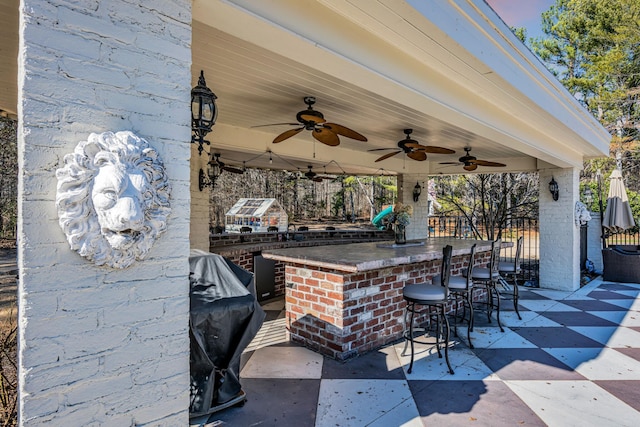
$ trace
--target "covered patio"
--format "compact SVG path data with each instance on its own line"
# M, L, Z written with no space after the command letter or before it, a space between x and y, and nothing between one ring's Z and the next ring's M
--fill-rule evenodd
M202 70L218 101L219 116L204 148L231 165L274 168L312 167L326 173L374 174L381 169L398 175L401 201L410 202L413 185L435 174L471 173L456 163L467 146L476 158L507 165L501 169L481 167L472 172L538 171L540 176L540 287L571 292L580 288L579 229L574 223L574 204L579 200L578 177L584 159L607 155L609 135L512 33L484 1L423 2L416 0L319 0L315 1L177 0L170 2L110 2L50 0L11 0L0 5L0 34L5 43L0 53L0 113L19 119L19 223L18 227L20 411L21 425L65 424L70 425L185 425L189 406L189 305L188 258L190 249L209 249L208 192L198 190L198 174L210 158L190 142L189 94ZM163 159L171 190L171 209L166 234L157 240L145 260L123 269L96 266L71 250L58 223L56 207L56 172L79 141L86 141L90 133L128 130L147 140ZM324 145L304 130L283 142L273 143L275 137L290 128L308 95L317 98L313 108L334 122L367 136L367 142L341 137L339 146ZM429 154L427 161L416 161L402 153L380 162L378 148L395 148L405 129L414 129L411 137L422 144L455 150L455 154ZM410 239L427 237L428 204L425 198L413 204L414 218L407 231ZM552 178L558 183L559 197L556 202L546 189ZM387 370L394 378L402 374L397 361ZM258 156L271 151L278 156Z
M452 337L449 355L456 375L449 375L444 359L439 359L433 346L421 346L412 373L408 375L409 355L403 355L404 342L398 342L347 362L338 362L287 341L282 304L276 301L264 306L268 316L263 328L244 354L241 374L248 401L243 405L191 420L192 427L221 421L229 425L313 426L318 427L343 426L523 425L532 426L634 426L640 414L640 305L638 298L640 284L624 284L595 280L579 290L571 292L523 288L520 299L522 321L511 310L501 313L506 332L501 333L495 323L487 324L484 314L477 316L477 325L473 334L474 349L468 349L463 326L459 337Z

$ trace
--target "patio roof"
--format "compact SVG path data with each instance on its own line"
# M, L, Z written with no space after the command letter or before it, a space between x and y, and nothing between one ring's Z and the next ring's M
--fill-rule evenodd
M562 167L581 167L584 158L607 155L610 135L574 99L483 1L428 2L391 0L297 2L293 0L262 2L235 0L225 2L196 0L193 4L193 83L202 68L209 84L219 97L220 117L211 137L214 147L228 159L240 160L269 149L299 164L323 165L334 159L349 172L374 172L378 167L401 173L462 173L460 166L444 167L438 162L458 160L467 145L477 157L507 163L507 169L481 168L477 171L533 170L551 165ZM369 140L365 143L342 137L340 147L328 147L316 142L307 131L276 145L270 141L288 126L251 128L256 125L291 122L297 112L304 109L303 96L317 96L316 108L329 119L363 133ZM381 152L369 153L367 149L396 147L404 128L414 128L413 138L426 145L444 146L456 150L454 155L429 155L427 162L416 162L399 155L375 164Z
M456 161L468 145L477 158L507 163L507 168L478 168L477 172L533 170L548 167L581 167L584 159L608 154L609 133L576 101L517 38L484 1L421 2L416 0L323 0L313 1L279 0L260 2L241 0L193 0L192 71L194 86L201 69L218 98L219 119L208 139L229 165L253 159L247 166L287 169L327 165L326 173L376 173L381 168L390 173L464 173L461 167L439 165L445 161ZM328 121L342 124L367 136L367 143L342 137L339 147L324 146L305 132L276 145L270 142L288 126L258 127L265 124L295 122L295 113L304 109L303 96L316 96L315 109L323 112ZM2 50L0 109L13 114L17 111L17 68L14 60L17 50L18 0L12 0L0 8L1 34L6 43ZM392 148L404 137L403 128L414 128L413 138L424 145L443 146L457 151L451 155L431 154L426 162L416 162L401 154L378 163L374 162L382 153L366 151L375 148ZM270 164L268 156L255 157L269 149L278 154Z

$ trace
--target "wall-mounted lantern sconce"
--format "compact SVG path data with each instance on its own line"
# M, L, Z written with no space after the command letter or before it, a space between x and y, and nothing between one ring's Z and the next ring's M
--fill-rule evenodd
M203 144L210 145L210 142L203 139L211 130L216 121L218 112L215 101L217 97L206 85L203 71L202 70L197 85L192 89L191 94L192 133L192 143L198 143L199 156L203 152Z
M421 194L421 187L418 182L417 182L413 190L413 201L418 203L419 197Z
M553 176L552 175L552 179L549 183L549 190L551 193L554 201L557 201L559 197L559 187Z
M213 158L208 162L206 169L207 169L206 174L202 167L199 171L199 190L203 191L204 188L209 187L214 188L216 180L222 172L222 166L218 160L219 159L211 157Z

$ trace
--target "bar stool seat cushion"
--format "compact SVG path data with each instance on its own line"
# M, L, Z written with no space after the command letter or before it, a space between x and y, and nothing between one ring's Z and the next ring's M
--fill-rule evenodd
M405 286L403 289L403 297L408 300L418 303L431 303L441 301L445 301L447 297L445 288L441 286L437 286L432 284L419 283Z
M507 273L518 273L521 271L520 266L516 267L513 262L505 262L501 261L503 262L499 262L499 266L498 269L500 272Z
M495 278L499 277L499 272L495 271L494 272L490 272L489 268L474 268L473 271L472 275L473 279L482 280L488 280L491 278Z
M467 282L465 277L459 276L451 276L449 280L449 290L465 290L467 287ZM441 277L438 275L434 277L433 276L432 281L433 285L441 286Z

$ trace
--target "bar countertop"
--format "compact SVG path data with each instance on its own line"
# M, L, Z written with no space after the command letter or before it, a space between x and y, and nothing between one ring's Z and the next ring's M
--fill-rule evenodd
M434 260L442 257L442 248L450 244L453 248L453 256L468 254L472 245L475 243L477 252L491 251L491 241L441 237L414 241L408 241L406 245L393 245L393 241L358 243L339 245L306 247L266 250L261 253L266 258L276 260L286 263L301 264L349 272L361 272L383 268ZM503 243L503 247L510 243Z

